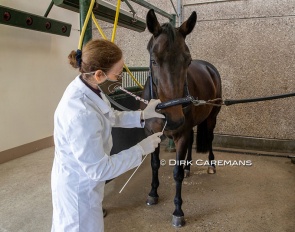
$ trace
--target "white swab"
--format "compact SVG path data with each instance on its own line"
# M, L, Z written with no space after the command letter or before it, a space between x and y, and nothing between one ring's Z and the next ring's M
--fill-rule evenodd
M130 180L133 176L144 161L146 159L147 155L145 155L145 156L138 167L137 167L130 177L127 181L122 188L119 193L121 193ZM167 119L162 130L162 134L163 133L165 128L167 124Z

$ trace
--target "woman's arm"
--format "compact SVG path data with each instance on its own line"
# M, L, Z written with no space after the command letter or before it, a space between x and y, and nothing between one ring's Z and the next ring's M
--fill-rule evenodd
M143 150L138 144L117 154L110 156L106 155L104 151L103 144L104 138L102 138L104 128L101 120L100 120L98 115L92 112L82 112L71 121L67 130L67 135L70 146L75 158L83 170L92 180L99 181L105 181L114 178L131 169L139 165L142 159Z
M144 121L141 117L142 111L121 111L113 110L113 111L115 115L115 123L114 127L132 128L136 127L139 128L143 128L144 126Z

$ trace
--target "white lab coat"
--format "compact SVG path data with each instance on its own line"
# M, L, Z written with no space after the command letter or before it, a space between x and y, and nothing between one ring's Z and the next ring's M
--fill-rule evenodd
M53 210L52 232L62 232L66 231L75 232L99 232L104 231L102 204L105 181L114 178L127 171L139 165L142 159L143 150L138 144L117 154L110 156L112 145L111 130L112 126L129 128L136 127L141 127L139 111L127 112L114 111L103 93L101 93L103 100L82 82L79 77L76 77L67 88L56 110L54 117L54 132L55 154L52 171L51 179Z

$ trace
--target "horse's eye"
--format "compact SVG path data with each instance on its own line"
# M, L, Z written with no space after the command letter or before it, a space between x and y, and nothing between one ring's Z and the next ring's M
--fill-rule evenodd
M151 60L152 65L157 65L156 61L155 60Z

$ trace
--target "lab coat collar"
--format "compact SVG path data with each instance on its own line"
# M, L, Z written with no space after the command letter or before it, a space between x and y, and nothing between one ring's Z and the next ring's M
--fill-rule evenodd
M107 99L106 98L104 95L105 94L101 92L102 100L101 98L88 87L83 83L79 76L78 76L74 79L73 83L76 87L90 99L99 107L103 114L106 114L110 112L111 110L110 106L102 99Z

